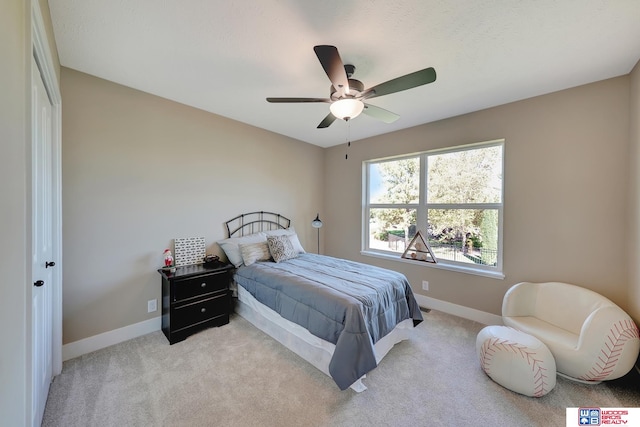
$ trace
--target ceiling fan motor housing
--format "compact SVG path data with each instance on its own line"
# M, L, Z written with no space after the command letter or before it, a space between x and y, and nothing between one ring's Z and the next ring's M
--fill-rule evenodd
M349 92L343 96L339 93L337 93L336 88L332 85L330 88L330 97L332 101L335 101L344 98L354 98L359 97L361 93L364 89L364 85L361 81L354 79L348 79L349 87Z

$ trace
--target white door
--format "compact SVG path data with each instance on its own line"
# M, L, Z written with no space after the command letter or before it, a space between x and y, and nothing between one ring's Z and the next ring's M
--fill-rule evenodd
M33 383L32 398L32 418L33 424L40 427L52 377L53 298L53 261L52 180L52 107L35 60L32 59L32 102L33 106L32 131L32 244L33 251L32 266L32 275L34 282L32 290L32 372Z

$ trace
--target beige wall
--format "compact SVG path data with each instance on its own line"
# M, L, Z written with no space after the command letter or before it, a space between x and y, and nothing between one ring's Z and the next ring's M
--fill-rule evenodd
M311 250L316 246L315 231L309 224L318 211L322 212L323 152L320 148L74 71L63 67L61 71L61 85L64 104L63 121L63 242L64 260L63 341L67 343L159 316L159 312L147 314L147 300L161 297L160 275L155 271L162 265L162 251L171 245L173 238L204 236L210 253L220 251L214 242L225 237L223 222L243 212L262 210L278 212L292 219L303 245Z
M629 196L630 204L629 215L630 221L629 244L629 269L630 273L628 310L636 322L640 324L640 208L640 62L638 62L630 75L630 138L630 175Z
M626 227L627 215L629 104L629 77L625 76L477 112L352 143L347 161L344 145L326 150L325 197L325 231L328 254L388 267L406 273L416 293L491 313L500 314L503 295L510 286L521 281L566 281L598 291L624 307L629 307L626 244L629 235ZM366 160L494 139L505 138L504 281L401 262L388 261L361 255L361 204L362 161ZM430 291L421 291L421 280L430 281ZM366 118L351 126L366 126Z
M27 412L27 357L27 318L28 310L26 285L31 276L27 269L28 253L30 249L28 242L27 199L27 141L27 111L28 89L26 77L29 69L26 62L29 43L28 7L20 0L3 2L0 18L0 102L0 141L2 165L0 169L0 227L1 242L0 247L0 269L2 276L0 288L3 296L0 301L0 343L0 413L6 425L24 425Z

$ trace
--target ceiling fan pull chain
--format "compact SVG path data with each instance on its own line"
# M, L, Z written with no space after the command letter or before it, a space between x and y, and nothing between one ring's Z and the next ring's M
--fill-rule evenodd
M347 146L346 150L345 159L348 159L348 148L349 148L351 144L350 139L350 119L349 121L347 117L346 124L347 122Z

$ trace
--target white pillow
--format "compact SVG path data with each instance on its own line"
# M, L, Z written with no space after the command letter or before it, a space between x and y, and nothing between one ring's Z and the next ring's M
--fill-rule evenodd
M239 247L244 264L248 266L258 261L268 261L271 257L268 245L266 241L265 242L249 243L240 243Z
M242 244L265 242L267 239L265 234L261 232L245 236L228 238L217 242L221 247L229 260L236 268L240 267L243 263L243 259L240 250L239 245Z
M286 229L282 229L263 231L268 236L277 236L286 235L290 240L294 249L298 253L306 253L300 242L296 232L293 226Z

